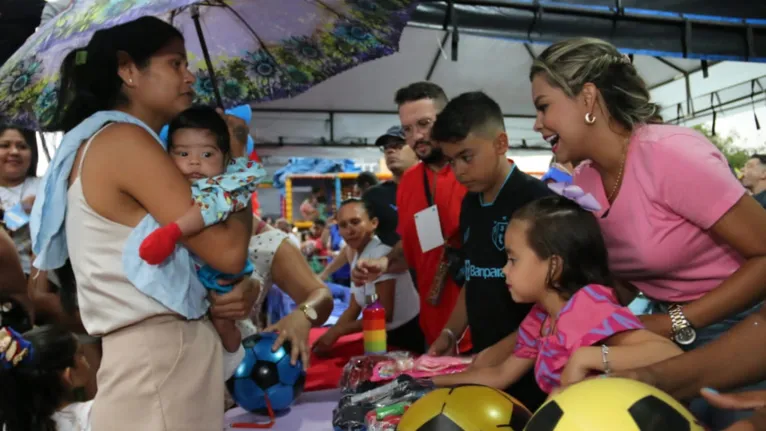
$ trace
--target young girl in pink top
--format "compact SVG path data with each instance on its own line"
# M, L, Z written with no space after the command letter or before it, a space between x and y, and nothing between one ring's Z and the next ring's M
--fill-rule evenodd
M650 93L630 59L607 42L590 38L577 38L550 45L534 62L530 73L533 100L538 113L535 128L550 143L558 161L578 164L573 182L600 202L601 210L596 213L609 254L609 266L622 285L632 285L654 301L654 313L640 317L647 329L676 341L685 351L696 349L722 336L758 308L766 293L766 211L745 190L731 172L724 156L700 133L684 127L662 124L658 107L650 101ZM663 370L652 382L679 399L690 399L704 386L737 387L744 382L757 383L764 374L745 371L745 366L720 374L720 365L703 371L697 365L730 348L728 343L693 356L685 355L652 368ZM727 428L739 416L751 413L719 411L693 401L690 410L715 430ZM743 340L739 345L740 356L750 355L752 341ZM766 389L764 381L751 389Z
M609 286L613 281L607 265L607 253L598 224L593 215L568 198L554 196L532 202L515 213L505 232L505 246L509 261L503 269L510 293L517 303L536 303L517 331L516 347L513 355L497 366L470 370L462 373L434 378L434 384L441 386L470 383L487 385L502 389L508 387L534 366L537 384L548 394L559 387L575 383L593 374L629 369L654 363L679 354L681 350L669 340L646 330L638 318L626 307L620 305L614 292Z

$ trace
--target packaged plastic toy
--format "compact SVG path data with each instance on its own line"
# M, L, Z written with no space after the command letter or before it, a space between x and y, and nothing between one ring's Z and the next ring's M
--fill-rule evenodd
M434 357L425 355L413 360L412 358L395 359L391 359L384 361L377 362L373 369L373 373L370 379L373 382L381 382L390 380L402 375L408 375L416 379L423 378L428 378L436 376L455 373L463 371L469 367L473 358L455 357Z
M379 385L375 383L370 383L373 375L373 368L380 362L413 360L411 356L408 352L391 352L386 354L380 355L359 356L351 358L344 368L339 385L343 394L353 394L366 391L374 388Z
M336 431L366 431L372 423L376 428L369 428L375 431L395 429L395 425L408 406L432 390L433 386L430 381L413 379L409 376L404 375L388 383L371 390L356 394L345 395L340 401L338 407L333 413L333 425ZM390 428L392 424L394 428Z

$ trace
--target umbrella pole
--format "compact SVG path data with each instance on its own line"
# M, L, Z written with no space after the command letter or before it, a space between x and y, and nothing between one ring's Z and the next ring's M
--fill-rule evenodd
M48 147L47 148L47 143L42 131L39 132L39 137L41 142L41 146L45 156L48 162L50 162L51 158Z
M217 104L222 109L224 109L221 96L218 88L216 75L213 66L207 46L203 33L199 18L199 6L193 5L191 8L191 16L193 20L200 44L201 49L207 66Z

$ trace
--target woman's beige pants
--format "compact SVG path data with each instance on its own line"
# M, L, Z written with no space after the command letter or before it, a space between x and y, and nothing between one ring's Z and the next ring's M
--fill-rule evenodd
M219 431L223 429L224 387L222 357L222 345L219 337L208 320L183 320L175 316L166 315L154 317L103 336L103 357L97 376L98 390L92 410L91 421L93 431Z

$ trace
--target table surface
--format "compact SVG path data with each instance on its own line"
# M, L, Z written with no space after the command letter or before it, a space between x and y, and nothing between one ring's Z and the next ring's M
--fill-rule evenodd
M329 355L321 356L312 353L310 359L310 366L307 372L305 390L308 392L337 388L340 380L343 368L352 357L364 354L363 339L362 332L341 337L336 343ZM326 332L329 328L313 328L310 333L309 340L310 346Z
M293 406L286 412L277 416L275 426L270 430L277 431L333 431L332 422L332 411L337 405L341 397L340 390L335 389L303 393ZM225 412L225 431L243 429L230 427L234 423L267 423L269 417L248 412L238 407Z
M272 430L279 431L332 431L332 413L341 397L341 392L337 389L343 368L351 357L364 354L362 333L346 335L340 338L329 355L320 357L312 353L310 360L310 366L307 372L305 391L299 398L291 409L278 417ZM228 411L225 416L226 430L238 430L230 426L234 423L267 423L269 419L265 416L249 413L240 408L235 408ZM309 344L311 345L329 328L315 328L311 330Z

